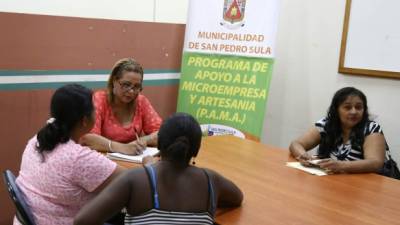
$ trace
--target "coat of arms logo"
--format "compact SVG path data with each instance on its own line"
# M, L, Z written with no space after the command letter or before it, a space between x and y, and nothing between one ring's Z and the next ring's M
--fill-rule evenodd
M245 10L246 0L224 0L223 15L223 20L220 24L228 28L233 29L239 28L244 26L244 21L243 21L245 13Z

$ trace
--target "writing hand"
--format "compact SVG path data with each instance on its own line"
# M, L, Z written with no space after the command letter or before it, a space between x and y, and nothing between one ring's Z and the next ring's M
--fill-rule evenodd
M139 136L139 132L138 132L135 127L134 129L135 129L136 140L132 142L131 143L135 146L137 155L142 154L144 149L146 148L147 144L147 143L144 138L140 138Z
M133 149L132 149L134 153L134 155L139 155L143 153L143 150L145 150L147 145L146 142L140 139L139 139L137 140L136 140L130 143L130 144Z
M143 151L146 147L146 145L142 143L138 143L137 141L134 141L126 144L115 142L113 142L113 148L114 152L119 152L128 155L137 155L142 154Z

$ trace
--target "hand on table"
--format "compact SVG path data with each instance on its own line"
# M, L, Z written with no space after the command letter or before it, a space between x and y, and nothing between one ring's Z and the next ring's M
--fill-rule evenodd
M296 157L296 158L300 163L302 165L307 167L311 167L313 165L308 161L313 159L312 155L311 157L307 152L305 152L299 156Z
M344 162L332 159L321 159L318 163L319 167L323 169L329 174L339 173L343 173L344 171L342 167L343 163Z

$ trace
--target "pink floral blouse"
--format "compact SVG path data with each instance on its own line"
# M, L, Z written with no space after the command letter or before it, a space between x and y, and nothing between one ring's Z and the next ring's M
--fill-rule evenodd
M45 225L69 225L73 224L73 219L83 205L93 198L95 194L91 193L109 177L113 173L116 168L116 164L99 153L86 147L80 145L71 140L63 144L58 144L53 151L43 153L44 161L35 146L37 142L36 135L28 143L24 151L22 158L21 167L16 182L19 187L24 194L27 204L31 208L36 224ZM13 224L19 224L16 218Z
M123 143L127 143L136 140L136 131L140 134L142 133L147 135L159 130L162 120L158 114L154 109L148 99L144 95L138 94L136 101L136 109L135 114L132 120L132 123L127 126L123 126L116 118L108 101L106 91L97 91L93 96L93 100L96 111L96 119L94 127L91 132L105 137L109 139Z

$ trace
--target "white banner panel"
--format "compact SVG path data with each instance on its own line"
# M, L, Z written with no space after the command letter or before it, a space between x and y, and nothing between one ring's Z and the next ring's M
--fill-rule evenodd
M277 28L278 10L278 0L191 0L189 7L184 48L184 52L214 53L228 55L251 56L273 58L275 54L275 39Z

